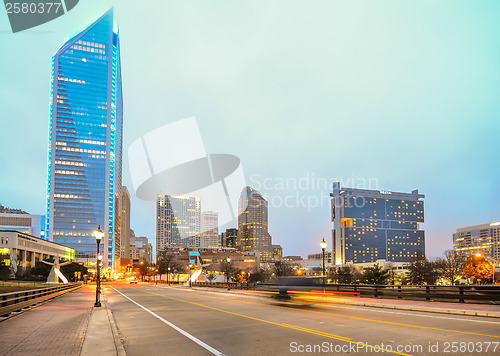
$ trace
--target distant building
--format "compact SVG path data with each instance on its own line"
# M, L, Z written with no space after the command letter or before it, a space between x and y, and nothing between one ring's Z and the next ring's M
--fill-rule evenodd
M496 263L500 263L500 222L493 222L491 223L484 224L461 228L458 228L453 235L453 249L464 256L479 252L494 259Z
M152 245L148 241L148 237L137 237L133 236L135 237L131 237L130 252L130 259L132 259L134 264L139 262L144 261L151 265L152 261Z
M238 229L234 228L228 228L230 229L226 229L226 231L221 234L221 237L222 247L236 248L236 244L238 233Z
M121 192L122 190L121 207L122 211L121 218L121 242L120 240L121 256L119 256L123 259L129 259L130 253L130 237L131 233L130 224L130 216L131 212L130 195L126 186L122 186Z
M0 204L0 230L13 230L23 232L23 233L41 238L46 240L45 229L45 216L43 215L30 214L19 209L13 209L7 208Z
M113 10L111 9L90 25L64 42L52 58L50 97L47 197L46 206L47 232L49 240L75 248L77 262L82 262L95 261L96 253L95 231L99 226L105 235L100 245L103 255L103 268L118 267L120 262L120 237L122 166L122 139L123 119L122 90L119 35L113 24Z
M272 255L273 260L281 260L283 256L283 249L281 245L272 245L272 249L273 257Z
M424 220L424 206L422 198L426 197L415 190L410 193L403 193L384 191L347 188L341 188L340 183L336 182L333 185L332 201L333 239L333 250L335 264L344 264L348 262L359 263L374 262L378 260L384 260L392 262L406 262L420 254L425 255L425 232L419 229Z
M3 262L6 266L10 266L10 276L13 277L19 272L24 272L26 268L35 267L36 263L49 259L55 259L59 258L60 261L75 261L75 250L71 248L20 232L9 230L0 230L0 262Z
M261 262L272 262L272 256L271 237L268 231L268 203L257 190L247 186L242 191L239 202L238 229L237 249L243 252L259 252Z
M201 214L201 226L200 243L200 247L207 248L215 248L219 247L218 224L218 212L206 211Z
M308 256L308 266L313 267L322 267L323 255L321 251L320 253L310 254ZM326 251L325 252L325 264L327 265L331 265L333 260L332 257L333 256L332 252Z
M200 247L200 237L201 203L200 199L196 197L175 196L159 194L157 195L156 248L157 254L166 248L171 247Z

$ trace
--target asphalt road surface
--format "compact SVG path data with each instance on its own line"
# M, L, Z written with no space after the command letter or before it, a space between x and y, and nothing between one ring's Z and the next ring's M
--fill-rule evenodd
M106 286L106 295L127 355L253 355L324 354L349 354L370 355L374 354L425 355L500 355L500 319L420 312L412 312L335 304L315 304L298 302L281 303L270 298L249 295L238 295L197 289L139 284L135 285L112 283Z

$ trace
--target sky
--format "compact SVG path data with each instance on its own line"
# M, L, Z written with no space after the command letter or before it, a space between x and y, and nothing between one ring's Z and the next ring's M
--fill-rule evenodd
M132 198L131 226L138 235L155 239L155 206L135 196L129 171L127 151L133 141L162 125L195 115L208 153L230 153L241 159L247 184L257 189L270 201L269 228L274 243L283 245L285 255L303 255L320 251L319 243L324 236L331 243L330 205L328 198L333 180L340 180L343 186L405 192L418 189L425 197L426 250L428 257L437 257L452 246L452 233L459 227L500 221L499 167L500 131L500 1L485 1L299 1L134 1L84 0L62 17L35 28L12 34L6 13L0 10L0 143L0 204L38 214L45 214L50 75L51 57L66 39L84 28L113 6L120 33L124 108L124 153L123 184L129 187Z

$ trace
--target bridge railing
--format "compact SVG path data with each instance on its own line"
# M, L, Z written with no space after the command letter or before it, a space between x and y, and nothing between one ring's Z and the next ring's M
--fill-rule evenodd
M500 286L471 285L467 286L407 285L375 285L353 284L330 284L310 286L299 285L300 286L265 283L257 283L215 282L211 283L207 282L197 282L192 285L203 287L210 287L236 289L245 289L275 291L283 292L296 290L327 291L335 296L336 292L340 295L351 296L414 300L464 302L468 301L489 302L495 304L500 304Z
M48 287L30 290L24 290L0 294L0 316L4 317L13 312L19 311L23 309L72 291L82 287L82 284L66 284L61 286Z

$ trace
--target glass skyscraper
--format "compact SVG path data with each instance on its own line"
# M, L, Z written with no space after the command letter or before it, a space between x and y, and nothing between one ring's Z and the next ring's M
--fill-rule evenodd
M332 219L334 223L333 236L333 250L335 264L343 264L347 262L360 263L376 262L378 259L393 262L408 262L419 255L425 255L425 232L419 228L424 221L424 214L423 195L416 190L411 193L406 193L348 188L340 187L340 183L336 182L333 184L332 203Z
M103 255L104 267L112 267L118 265L120 260L120 239L122 160L122 97L119 34L113 28L113 13L111 9L89 26L65 42L52 57L48 161L47 204L47 231L49 240L75 248L77 262L94 263L96 256L96 242L93 234L99 225L106 235L100 245Z

